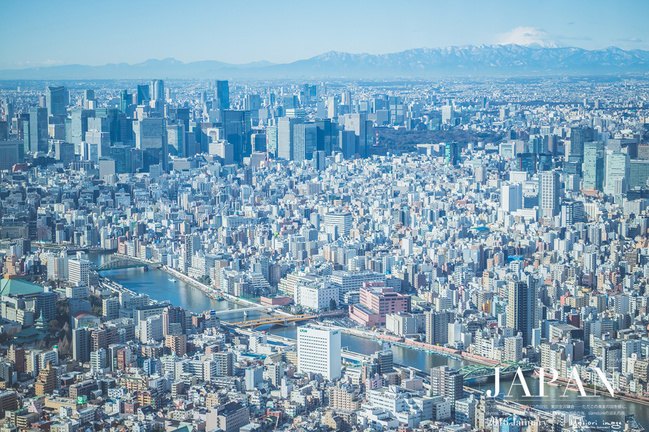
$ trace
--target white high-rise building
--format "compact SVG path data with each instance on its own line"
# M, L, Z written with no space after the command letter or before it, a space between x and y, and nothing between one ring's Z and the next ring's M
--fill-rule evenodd
M626 192L627 187L630 175L629 162L629 158L627 154L619 152L613 152L609 151L606 155L605 166L605 176L604 193L610 195L620 195Z
M82 285L86 286L89 285L89 279L91 267L91 262L88 260L80 258L74 259L69 259L68 264L68 272L69 276L68 278L69 282L73 285Z
M148 343L151 341L158 341L163 339L163 332L162 319L160 315L153 315L155 316L150 316L143 321L139 322L138 326L140 342L144 343Z
M99 349L90 353L90 369L92 373L99 373L106 367L107 361L107 351L103 348L99 348Z
M333 330L308 326L298 328L297 342L298 372L320 374L326 379L332 380L340 377L341 373L341 334L339 330Z
M51 254L47 254L47 274L48 280L68 280L68 261L67 254Z
M515 336L509 337L504 338L504 361L516 362L522 360L523 339L520 334Z
M501 208L508 212L512 212L520 209L523 207L522 202L522 184L512 184L510 185L503 185L501 188Z
M452 106L450 105L446 105L441 107L442 124L451 124L453 123L455 118L455 114Z
M558 214L559 210L559 174L555 171L546 171L539 174L539 185L540 207L542 217L552 217Z

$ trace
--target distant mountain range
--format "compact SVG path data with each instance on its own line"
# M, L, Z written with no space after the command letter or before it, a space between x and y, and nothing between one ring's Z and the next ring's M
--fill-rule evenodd
M210 60L185 63L175 59L149 60L136 64L108 64L100 66L66 65L20 69L0 70L0 80L13 80L144 79L158 78L165 79L314 79L408 79L446 77L454 76L465 77L500 76L506 77L552 75L597 75L649 73L649 51L637 50L623 50L615 47L599 50L589 50L571 47L551 47L508 45L484 45L428 49L424 48L386 54L355 54L331 51L311 58L283 64L275 64L263 61L238 65Z

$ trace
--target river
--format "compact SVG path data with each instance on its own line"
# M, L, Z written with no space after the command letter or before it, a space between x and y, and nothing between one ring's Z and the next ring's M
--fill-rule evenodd
M220 302L209 298L200 290L186 283L176 279L161 270L153 269L146 271L137 268L133 269L104 271L102 275L115 281L135 292L149 295L153 300L169 302L195 312L215 310L223 321L238 321L243 319L243 313L235 310L247 307L225 300ZM603 422L623 422L625 414L634 414L639 423L649 429L649 407L637 403L617 400L601 396L586 399L581 397L577 393L568 391L564 397L564 387L545 385L545 398L526 398L520 386L513 386L510 398L520 403L549 411L558 410L586 413L588 419L596 422L601 426ZM457 367L463 365L461 361L407 347L391 346L395 363L428 372L432 367L446 365ZM381 349L381 343L349 334L342 334L342 345L352 351L363 354L371 354ZM296 326L266 328L269 333L296 339ZM528 376L527 382L532 395L538 394L539 381ZM493 389L494 383L471 383L471 386L481 390ZM501 385L501 394L508 392L512 381L503 379ZM263 315L258 311L249 311L247 318L253 319Z

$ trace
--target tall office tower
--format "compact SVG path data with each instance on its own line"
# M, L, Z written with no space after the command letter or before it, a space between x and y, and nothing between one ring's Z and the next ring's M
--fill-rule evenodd
M0 140L0 170L10 170L14 164L24 162L24 153L25 147L24 142L18 139L13 139L11 140Z
M326 103L327 109L327 118L332 119L336 118L338 115L338 100L336 96L329 96Z
M371 145L373 141L373 129L372 122L367 120L366 114L362 113L358 113L354 114L348 114L344 116L344 129L347 130L354 131L356 138L356 145L355 152L362 158L369 156Z
M456 401L462 399L464 394L463 385L464 387L464 378L458 370L452 369L447 366L439 366L431 369L430 373L431 375L431 390L432 396L442 396L448 399L452 402L452 407L454 407Z
M251 152L267 152L267 146L266 148L267 141L266 134L257 132L252 134L250 139L251 141Z
M436 311L432 310L425 313L425 329L426 343L434 345L445 345L448 341L448 324L454 322L454 316L453 312L445 311Z
M339 330L328 329L306 326L298 329L297 347L298 367L298 372L320 374L326 379L331 380L339 378L341 374L341 335Z
M88 362L90 358L91 333L88 328L83 327L72 330L72 349L73 359L78 362L83 363Z
M166 130L164 118L148 117L133 122L133 129L135 137L136 148L142 152L142 168L148 172L151 165L161 165L162 171L167 171L168 167L168 154Z
M447 124L451 125L454 124L455 120L455 114L452 106L450 105L444 105L446 106L442 106L441 112L442 122L443 124Z
M125 114L129 111L129 108L132 104L132 98L133 100L132 94L128 93L128 91L123 89L120 93L120 111Z
M293 160L294 138L294 125L302 122L302 119L283 117L278 119L277 126L277 159Z
M391 124L396 125L401 125L404 121L406 109L401 97L397 96L389 96L387 99L387 105L389 112L389 117Z
M313 158L312 158L314 162L313 166L314 166L316 170L321 171L325 169L326 167L326 154L325 152L320 150L316 150L313 154Z
M520 209L523 207L522 188L522 184L511 184L507 185L502 185L501 190L501 208L507 212L512 212Z
M185 140L185 127L183 123L170 123L166 125L167 135L168 149L171 155L182 157L187 156L187 152Z
M567 158L574 161L582 158L584 154L584 145L586 142L590 142L594 140L594 130L589 127L580 126L578 127L571 127L570 132L570 144L567 148Z
M107 125L102 126L102 130L110 132L110 141L111 145L118 143L122 144L125 143L131 143L133 139L133 134L131 122L126 116L126 115L116 108L103 108L95 110L95 117L105 119L101 121L107 121Z
M460 163L461 157L461 148L458 142L445 143L445 162L451 165L456 166Z
M341 93L341 103L342 105L351 106L352 104L352 95L351 91L347 90L346 90Z
M97 151L98 157L104 157L110 154L111 138L110 119L107 117L88 117L87 130L85 134L85 140L89 145L93 145L97 147Z
M527 152L537 155L548 152L542 136L536 134L530 136L528 141L527 148Z
M537 154L535 153L525 152L527 153L520 153L516 155L516 169L519 171L523 171L527 172L532 175L536 172Z
M230 108L229 84L227 80L216 80L216 108L222 110L226 110Z
M552 169L553 165L553 159L552 154L548 153L543 153L545 154L539 154L538 157L538 171L547 171Z
M622 153L618 151L607 151L605 163L605 177L604 192L609 195L620 195L626 192L628 183L630 176L630 164L628 154Z
M163 80L153 80L151 83L151 99L155 101L159 101L164 102L165 100L165 91L164 84Z
M189 108L183 108L179 107L174 109L170 110L170 119L174 120L178 123L182 124L187 132L190 126L191 112Z
M1 102L1 103L3 114L1 118L5 121L9 123L11 123L11 122L14 117L14 104L12 100L6 99Z
M340 130L339 132L338 145L339 149L342 153L345 159L352 159L355 155L356 136L353 131Z
M251 147L250 143L251 127L250 112L243 110L232 110L226 109L221 112L222 125L223 123L224 138L234 146L234 160L238 163L242 162L243 158L251 155Z
M266 148L268 153L274 157L278 157L278 126L268 126L266 130Z
M542 217L552 217L558 214L560 209L559 206L559 174L555 171L547 171L539 173L539 184L540 208Z
M320 151L324 151L326 155L331 155L333 151L336 146L338 133L336 124L332 123L331 119L323 119L315 122L317 129L317 141L316 148Z
M602 191L603 189L604 171L604 159L603 155L604 149L604 144L600 141L592 141L584 144L584 156L582 165L583 183L583 190L593 190Z
M251 118L254 122L258 122L259 118L259 111L262 106L262 100L260 95L256 94L250 94L245 96L244 103L244 109L251 112Z
M87 89L85 90L84 91L83 102L84 108L89 109L94 109L96 104L95 91L91 89Z
M36 300L36 309L38 317L42 317L44 322L48 322L56 317L56 305L58 296L55 292L51 291L45 291L38 296Z
M95 114L93 110L75 109L71 113L71 117L68 124L66 124L66 141L73 143L75 146L75 152L79 155L81 142L85 139L85 134L88 129L88 118Z
M67 106L69 102L69 95L67 89L63 86L48 86L46 89L46 107L48 116L53 118L52 123L63 123L67 114Z
M532 330L534 326L534 321L537 296L536 284L532 278L529 283L518 281L510 281L507 290L507 294L508 302L506 312L506 325L516 331L521 333L523 338L523 342L525 346L530 345L532 340Z
M137 92L136 101L137 105L141 105L146 103L151 99L150 94L150 89L149 85L145 84L140 84L142 85L137 85Z
M48 129L47 108L32 108L29 112L29 121L24 123L24 129L23 133L24 139L24 148L25 152L48 152Z
M311 160L317 144L317 126L313 123L301 123L294 125L292 160L298 161Z

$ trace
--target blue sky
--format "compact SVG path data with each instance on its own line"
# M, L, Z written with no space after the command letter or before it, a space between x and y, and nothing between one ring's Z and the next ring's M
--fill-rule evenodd
M343 0L300 1L244 0L235 1L201 0L168 1L162 0L1 0L0 6L0 69L75 63L96 65L117 62L136 63L147 59L173 57L182 61L217 60L234 63L257 61L289 62L333 50L350 52L387 53L411 48L504 43L538 44L552 46L575 46L592 49L616 46L627 49L649 49L649 0L545 0L541 1L485 0Z

